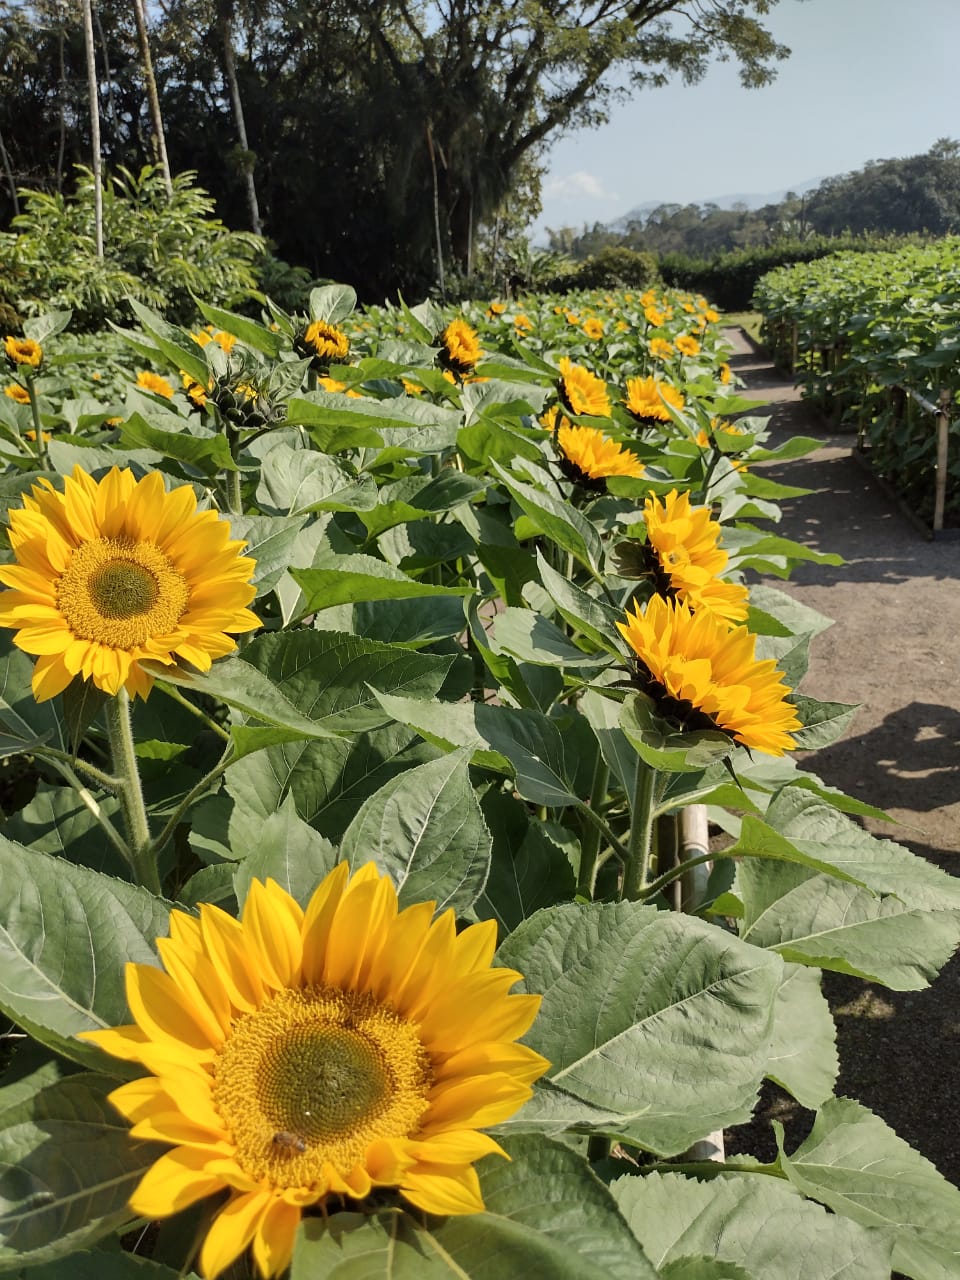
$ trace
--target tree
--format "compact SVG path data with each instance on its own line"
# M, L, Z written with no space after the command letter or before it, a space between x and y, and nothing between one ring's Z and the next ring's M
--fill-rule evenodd
M145 84L153 129L157 156L169 199L173 198L173 189L160 104L153 68L143 0L133 0L133 4Z
M351 280L367 298L397 290L420 292L436 282L438 258L465 274L507 208L536 206L546 147L562 132L600 123L614 100L677 76L697 81L713 56L737 59L745 84L764 84L788 51L774 41L760 21L777 0L524 0L452 0L412 6L402 0L159 0L147 8L149 36L170 157L175 170L196 169L228 224L245 226L262 218L283 255L317 274ZM107 155L133 168L149 154L149 129L135 40L126 48L111 47L111 84L120 136L110 139ZM22 137L27 166L42 174L57 146L43 150L30 139L29 95L18 92L15 102L0 104L3 138ZM33 73L40 115L66 95L56 87L56 47ZM44 14L57 0L0 0L0 13L21 8L35 28L52 28ZM120 0L102 0L105 31L123 30L131 7ZM68 175L77 133L87 128L68 110L64 116ZM67 39L65 85L72 83L72 50Z
M862 169L850 174L826 179L806 200L806 217L816 232L832 235L848 230L853 232L874 231L902 234L925 231L939 236L960 229L960 144L949 139L939 139L926 154L903 158L868 162Z
M100 134L99 89L96 69L93 32L92 0L81 0L86 58L89 102L93 178L94 182L94 218L96 253L98 258L102 258L104 250L102 182L102 158Z

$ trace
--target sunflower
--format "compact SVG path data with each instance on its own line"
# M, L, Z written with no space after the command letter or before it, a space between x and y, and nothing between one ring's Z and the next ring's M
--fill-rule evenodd
M743 428L734 423L726 423L717 418L713 418L710 422L709 432L705 429L700 429L695 438L695 443L702 448L716 447L715 434L720 433L727 437L734 438L746 435Z
M637 680L642 690L654 699L662 716L688 730L720 730L742 745L779 756L796 746L789 733L801 727L795 708L784 699L791 694L773 660L755 660L756 637L743 626L731 626L704 608L693 613L687 604L653 596L642 615L636 607L618 627L637 657Z
M649 344L649 351L651 356L655 359L664 360L671 359L675 353L675 349L672 343L659 337L654 337Z
M569 412L594 416L610 416L611 406L605 382L581 366L572 363L568 357L562 357L559 362L560 377L557 388L562 404Z
M585 335L592 340L598 340L602 338L604 333L604 327L603 322L598 318L592 317L585 320L582 327Z
M564 418L556 431L555 440L561 455L561 468L568 479L586 488L603 490L606 477L617 476L642 477L645 468L636 455L594 428L572 425Z
M506 311L506 304L499 301L494 301L489 304L487 312L488 318L492 319L501 315Z
M514 318L513 322L515 330L518 336L533 329L533 323L526 314L519 313Z
M450 322L437 339L440 349L438 356L439 363L447 370L459 378L471 372L483 354L476 331L469 326L463 319L457 318Z
M329 392L334 392L345 393L347 396L355 398L362 398L359 392L347 388L347 384L328 376L318 377L317 386Z
M239 554L245 543L231 540L229 525L212 510L197 512L194 490L186 484L167 493L157 471L136 482L132 471L114 468L98 483L78 465L59 493L45 477L35 485L22 510L11 510L9 538L17 563L0 566L0 582L13 589L0 593L0 625L16 629L15 645L38 658L31 683L38 702L54 697L77 676L92 680L98 688L114 696L122 688L146 698L154 679L140 664L141 658L169 666L182 659L203 670L236 647L227 632L247 632L259 626L259 619L245 607L256 594L249 580L256 562Z
M225 354L230 354L237 340L235 336L225 331L214 329L213 325L208 325L198 332L190 335L201 347L205 347L212 342L219 346Z
M311 366L316 372L325 373L330 362L346 360L349 350L349 339L343 331L333 325L321 320L315 320L300 332L294 342L294 346L298 353L311 359Z
M167 399L172 399L174 392L174 388L165 378L150 371L138 371L136 385L140 388Z
M4 388L4 394L16 403L26 405L30 404L30 396L27 390L17 383L11 383Z
M628 379L627 384L627 397L624 403L628 411L639 421L667 422L671 420L667 404L678 410L682 410L684 406L684 398L676 388L653 377Z
M732 380L732 372L729 364L725 362L720 364L718 372L720 381L723 385L728 385Z
M30 339L21 339L8 335L4 340L4 352L9 364L15 371L20 372L22 368L28 373L38 370L43 360L43 352L39 343Z
M194 408L199 410L205 408L207 401L207 390L212 389L213 384L211 379L206 389L188 373L181 370L181 379L186 397Z
M690 335L680 335L674 339L676 348L682 355L693 357L699 354L700 350L700 344L696 338Z
M433 919L434 902L399 909L394 885L369 862L352 876L343 862L320 883L305 910L277 883L253 881L240 921L214 906L203 904L198 918L173 910L169 938L157 940L166 973L146 964L127 965L127 997L136 1024L82 1034L111 1055L141 1063L153 1074L120 1086L109 1097L134 1126L131 1135L174 1145L147 1172L129 1202L134 1213L149 1218L165 1217L219 1191L230 1193L203 1242L199 1269L208 1280L223 1271L250 1243L261 1275L275 1277L287 1267L303 1209L355 1201L392 1187L420 1211L458 1216L485 1209L473 1161L502 1149L480 1129L505 1121L531 1096L531 1085L550 1065L538 1053L512 1042L532 1025L541 997L507 994L521 974L491 966L498 931L490 920L457 932L452 909Z
M720 578L728 563L728 554L718 546L721 529L708 508L691 506L689 494L673 490L661 501L651 493L644 505L649 568L659 592L684 602L693 610L706 609L731 623L744 622L748 611L748 589L743 585L725 581Z
M647 306L644 311L645 318L651 327L658 328L664 324L666 317L663 311L654 306Z

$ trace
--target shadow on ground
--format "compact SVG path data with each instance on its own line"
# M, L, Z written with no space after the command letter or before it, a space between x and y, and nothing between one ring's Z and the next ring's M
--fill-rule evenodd
M763 581L834 620L834 625L814 639L803 691L822 700L859 704L860 710L843 740L803 756L800 762L831 785L889 812L899 825L864 820L867 829L897 841L952 874L960 871L960 541L926 539L895 501L853 457L854 435L837 430L804 405L794 387L742 338L734 337L738 352L729 360L747 395L769 404L750 416L767 416L771 448L796 434L817 438L819 447L807 457L763 467L765 476L812 490L808 496L784 502L779 533L813 549L841 554L843 566L801 565L786 583L771 578ZM841 1069L836 1091L870 1107L956 1184L960 1179L960 961L958 955L944 969L930 989L898 993L841 974L825 973L823 986L836 1021ZM814 1117L774 1085L766 1084L753 1121L728 1133L728 1148L772 1160L777 1154L769 1121L784 1123L788 1153L805 1138Z

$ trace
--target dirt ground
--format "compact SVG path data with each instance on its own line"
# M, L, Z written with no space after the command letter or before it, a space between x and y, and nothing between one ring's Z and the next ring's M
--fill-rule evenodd
M797 434L818 437L823 445L805 458L771 466L767 475L814 492L785 502L779 532L810 547L842 555L842 567L801 566L787 583L770 582L835 621L815 642L803 691L824 700L861 704L861 709L843 740L805 756L806 766L830 783L891 813L898 826L865 820L870 831L891 837L952 874L960 875L960 541L956 531L929 541L853 455L854 435L838 432L800 401L799 395L739 329L725 332L737 351L730 363L752 397L769 401L771 446ZM899 993L837 974L825 974L824 985L837 1025L841 1071L837 1091L867 1104L956 1184L960 1182L960 954L926 991ZM764 1092L755 1123L728 1134L728 1146L772 1158L771 1117L787 1123L787 1151L806 1134L813 1117L773 1087Z

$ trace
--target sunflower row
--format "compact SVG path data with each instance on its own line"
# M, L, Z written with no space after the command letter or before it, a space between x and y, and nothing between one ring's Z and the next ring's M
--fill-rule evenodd
M249 1248L262 1277L279 1277L303 1242L302 1219L347 1207L372 1219L385 1207L454 1218L483 1211L482 1162L511 1151L484 1130L510 1120L556 1063L535 1047L538 992L511 993L522 971L492 963L505 906L495 895L528 837L546 860L535 877L543 906L610 898L637 909L660 893L650 802L673 765L661 762L663 741L749 775L751 749L779 757L794 747L802 716L772 649L786 630L773 620L758 640L742 575L761 536L739 517L763 515L772 489L744 465L765 454L756 422L723 420L742 410L707 306L662 295L527 307L533 336L518 340L516 316L491 304L453 316L432 304L354 318L349 290L316 290L307 316L271 309L261 323L206 307L207 327L182 331L141 307L131 346L145 363L123 402L70 417L46 380L59 320L3 345L17 387L0 417L10 446L9 562L0 565L0 624L14 635L8 670L59 723L88 694L103 723L84 723L72 758L33 739L28 749L97 799L84 811L127 860L120 871L154 899L184 893L156 947L163 967L135 959L124 971L128 1011L54 1047L84 1063L90 1045L147 1073L109 1092L136 1139L165 1144L137 1177L128 1214L159 1220L216 1195L199 1253L200 1273L212 1280ZM471 832L461 845L445 829L426 853L400 847L428 771L463 744L453 826ZM279 841L290 888L264 876L232 879L249 822ZM267 817L242 800L283 774L294 804L302 786L329 788L311 823L280 797ZM200 779L185 771L198 717L223 750ZM611 776L600 745L613 737L624 754L636 744L635 791ZM448 873L450 909L403 895L409 882L433 885ZM192 892L225 873L236 915ZM561 822L580 852L577 875L551 852ZM132 701L147 725L142 762L130 747ZM481 794L492 819L505 810L511 835L496 842L481 813ZM601 781L584 804L581 758ZM380 864L407 860L399 888ZM372 830L381 831L377 865L369 863ZM682 1135L659 1144L673 1154L688 1144ZM167 728L185 706L190 728ZM682 760L676 777L705 776ZM764 568L791 549L764 550ZM397 822L383 817L401 795Z

